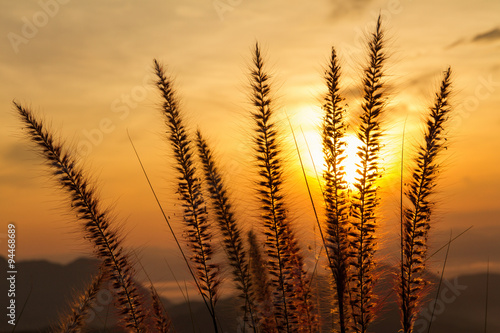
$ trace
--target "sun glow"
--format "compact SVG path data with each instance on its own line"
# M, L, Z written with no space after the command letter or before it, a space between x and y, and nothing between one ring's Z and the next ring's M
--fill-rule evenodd
M316 171L321 178L323 173L326 169L326 166L321 139L316 131L306 131L304 134L304 138L307 145L306 149L304 149L303 158L307 169L312 173ZM360 146L361 142L355 134L347 134L344 138L345 144L346 142L344 155L346 156L342 163L345 173L344 179L348 184L350 188L358 176L356 169L357 170L360 160L357 154L357 147Z
M349 134L344 137L346 143L345 150L345 154L346 158L344 159L343 163L345 174L345 180L348 184L350 186L356 182L356 178L359 176L357 172L358 166L356 166L360 163L360 159L357 154L358 150L357 148L361 145L361 142L355 134Z

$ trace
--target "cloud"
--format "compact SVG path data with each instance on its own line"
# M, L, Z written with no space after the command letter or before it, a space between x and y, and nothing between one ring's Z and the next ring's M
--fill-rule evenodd
M484 42L493 42L497 40L500 40L500 28L498 27L485 32L479 33L470 39L466 38L461 38L455 41L446 47L446 49L451 49L463 44L467 43Z
M451 49L462 44L466 42L465 38L461 38L459 39L447 46L446 47L445 49Z
M476 35L472 40L472 42L488 41L492 41L500 39L500 28L497 27L489 31L482 33Z
M334 7L333 12L333 17L336 18L344 17L353 14L359 15L359 12L365 10L367 7L373 0L353 0L349 1L336 0L332 1Z
M42 160L35 150L28 146L24 143L18 142L20 143L13 143L7 147L4 151L0 153L0 157L9 164L23 163L28 165L32 165L34 163L38 161L42 161Z

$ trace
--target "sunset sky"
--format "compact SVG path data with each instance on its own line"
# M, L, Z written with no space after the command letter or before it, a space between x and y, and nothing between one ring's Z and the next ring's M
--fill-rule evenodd
M152 62L155 57L165 64L173 76L191 131L200 128L216 148L246 229L254 226L256 213L248 176L253 171L248 165L250 136L247 74L253 46L257 40L263 47L276 91L276 112L285 134L290 209L306 247L313 246L313 218L286 119L289 114L313 186L317 187L301 128L316 160L321 153L317 133L321 115L321 99L324 89L322 74L333 45L341 58L343 90L352 113L359 112L360 70L365 64L365 36L373 30L377 15L381 13L387 36L387 82L390 99L385 118L387 133L385 163L388 173L381 191L382 198L381 253L387 261L398 259L398 169L402 133L406 119L407 156L418 141L425 114L444 70L450 65L454 73L454 116L450 123L449 146L444 160L431 239L431 252L442 246L448 238L474 226L452 244L447 269L449 274L484 271L489 256L491 270L500 271L500 4L498 0L358 0L352 1L174 0L126 1L41 0L37 1L2 1L0 5L0 215L1 221L0 240L4 245L8 222L17 224L17 259L46 258L62 262L89 253L89 247L82 238L72 212L67 211L67 203L26 138L12 105L13 99L36 110L83 159L90 176L96 178L104 204L114 207L113 214L121 225L127 246L144 251L173 249L172 239L151 194L127 137L129 131L172 222L179 224L178 203L174 194L176 186L161 114L158 110L159 97L153 86ZM432 259L432 270L439 271L443 252ZM7 256L6 247L2 245L0 255ZM316 206L322 207L319 195Z

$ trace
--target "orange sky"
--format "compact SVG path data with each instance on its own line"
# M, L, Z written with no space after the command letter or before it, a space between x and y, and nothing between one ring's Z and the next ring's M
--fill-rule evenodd
M386 24L390 57L387 71L391 97L386 117L389 147L398 147L406 118L408 148L418 139L422 116L430 102L443 70L452 65L454 73L456 113L451 132L451 145L446 156L444 177L440 179L440 191L432 246L436 247L445 242L451 229L455 235L474 224L474 228L453 244L449 272L459 272L474 264L474 270L484 270L488 254L494 268L500 272L500 190L500 115L500 1L448 1L374 0L338 1L236 1L166 0L135 2L129 1L81 1L43 0L1 3L0 79L0 215L5 233L8 221L18 224L18 258L48 258L60 260L89 252L58 189L53 185L21 131L11 103L13 99L37 110L83 155L91 175L98 177L103 201L115 207L116 216L127 236L126 246L141 248L168 248L172 241L156 207L126 136L126 130L130 132L169 214L175 219L174 177L167 157L169 148L163 137L164 127L158 109L158 95L152 87L152 59L157 58L165 63L175 78L182 105L192 130L199 126L216 146L231 183L243 219L250 225L255 213L246 191L248 169L245 154L249 153L248 103L246 74L252 45L257 40L263 44L275 84L279 117L287 129L285 111L290 115L303 154L307 154L300 126L313 147L320 116L319 100L323 91L322 70L333 44L342 58L344 92L353 112L358 110L360 68L364 58L363 35L372 29L377 14L381 12ZM290 151L289 182L293 214L312 226L310 209L295 158L293 140L285 142ZM396 214L385 208L384 254L398 258L393 249L397 235ZM383 190L386 208L396 203L398 184L389 182ZM397 153L388 152L387 163L397 167ZM219 8L220 3L233 3Z

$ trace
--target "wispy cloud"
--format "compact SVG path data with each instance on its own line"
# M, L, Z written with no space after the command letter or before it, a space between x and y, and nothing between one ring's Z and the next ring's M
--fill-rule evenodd
M364 11L367 7L374 0L353 0L349 1L337 0L333 0L333 15L332 13L333 18L339 18L351 15L352 14L356 14L358 17L360 11Z
M500 39L500 28L497 27L493 29L483 33L477 34L472 40L472 42L487 41L491 41Z
M493 42L497 40L500 40L500 27L496 27L488 31L479 33L470 39L468 38L464 38L464 37L457 40L446 47L448 49L453 48L460 45L465 43L486 42Z
M34 162L41 161L40 156L29 149L26 149L26 144L19 142L14 142L7 147L2 151L0 153L0 158L9 163L15 164L24 163L22 164L32 165Z

